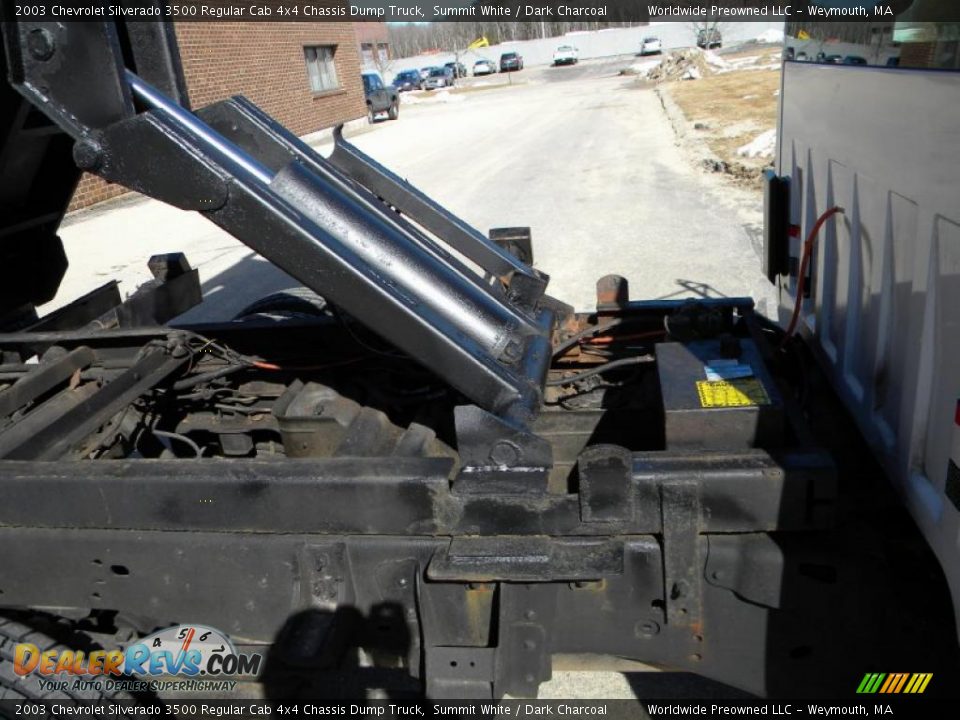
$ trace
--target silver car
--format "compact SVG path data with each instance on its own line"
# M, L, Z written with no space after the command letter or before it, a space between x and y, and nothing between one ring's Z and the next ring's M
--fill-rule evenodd
M454 85L454 78L452 69L447 67L435 67L430 70L428 75L423 81L422 86L424 90L429 90L452 86Z

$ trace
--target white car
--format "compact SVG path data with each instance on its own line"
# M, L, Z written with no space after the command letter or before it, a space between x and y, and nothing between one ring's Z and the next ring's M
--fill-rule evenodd
M646 37L641 44L640 55L658 54L662 52L662 42L660 38L651 36L652 37Z
M493 74L497 74L497 66L493 61L486 59L479 59L474 63L473 70L473 75L476 76Z
M571 64L576 64L579 59L579 53L578 49L572 46L565 45L557 48L553 55L553 63L555 66Z

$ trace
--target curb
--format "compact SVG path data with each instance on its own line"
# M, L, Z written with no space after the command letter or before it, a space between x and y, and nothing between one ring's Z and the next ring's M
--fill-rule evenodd
M692 131L691 123L671 96L668 89L661 85L657 85L654 90L674 131L678 143L695 156L702 169L710 165L718 167L722 164L722 160L711 150L705 139L696 135Z
M300 140L311 146L328 142L332 140L334 127L328 127L300 137ZM348 121L343 123L344 133L352 133L368 126L366 116Z

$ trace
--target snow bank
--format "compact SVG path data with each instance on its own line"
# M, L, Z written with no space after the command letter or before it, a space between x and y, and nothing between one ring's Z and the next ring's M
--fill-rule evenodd
M730 67L730 63L725 59L714 52L710 51L707 51L703 53L704 58L709 65L721 69L725 69Z
M658 65L647 62L648 63L636 63L620 70L619 75L646 77L652 68Z
M462 102L466 100L465 96L461 94L453 94L446 90L442 90L416 95L406 93L401 96L401 103L411 105L429 103L451 103Z
M737 149L737 154L742 157L754 158L768 156L772 157L775 151L777 138L777 130L773 128L762 133L749 143Z
M766 43L770 44L781 43L784 41L784 32L782 29L770 28L755 38L758 43Z

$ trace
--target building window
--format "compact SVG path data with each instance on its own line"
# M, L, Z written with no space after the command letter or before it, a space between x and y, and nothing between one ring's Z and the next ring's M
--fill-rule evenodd
M338 89L339 85L334 58L336 46L305 46L304 51L305 59L310 87L313 92L321 92Z

